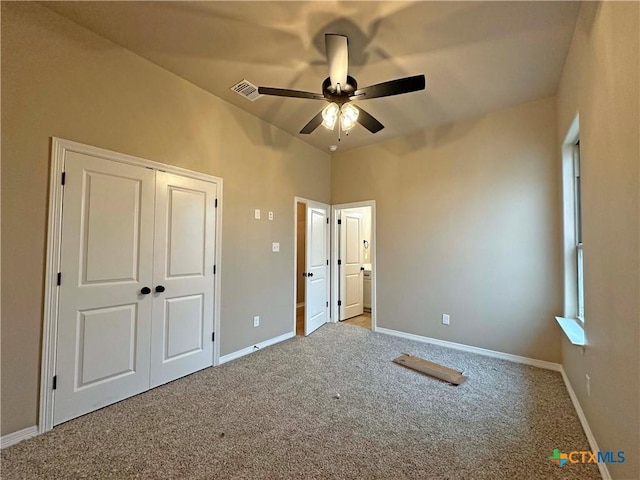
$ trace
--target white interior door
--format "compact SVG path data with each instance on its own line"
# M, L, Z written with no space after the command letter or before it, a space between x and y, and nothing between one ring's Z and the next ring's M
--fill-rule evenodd
M329 206L314 202L307 202L307 220L306 252L306 276L305 321L305 335L308 335L328 321L328 298L329 294L328 281L328 260L329 256L328 243L328 216Z
M122 164L79 153L67 152L65 160L66 182L62 225L61 274L59 293L56 381L53 424L57 424L146 390L149 386L149 355L152 297L143 293L145 287L151 287L153 254L154 180L155 172L146 168Z
M345 210L341 211L340 242L341 276L340 283L341 291L340 320L345 320L363 314L363 265L362 261L363 251L362 245L363 217L362 213Z
M153 307L151 361L151 388L212 365L213 359L214 301L215 219L216 184L163 172L156 172L156 198L153 288Z

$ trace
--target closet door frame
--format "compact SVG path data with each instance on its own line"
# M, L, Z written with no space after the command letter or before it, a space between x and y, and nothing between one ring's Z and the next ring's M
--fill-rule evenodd
M38 428L39 434L53 429L54 397L53 393L56 362L58 315L58 273L60 269L60 261L64 188L64 165L67 152L74 152L94 156L108 160L166 172L217 184L217 190L215 236L215 257L216 273L214 281L214 332L213 365L218 367L220 354L220 310L222 259L221 244L222 237L223 183L222 178L173 166L64 139L51 137L51 160L47 241L45 273L44 311L40 382L40 394Z

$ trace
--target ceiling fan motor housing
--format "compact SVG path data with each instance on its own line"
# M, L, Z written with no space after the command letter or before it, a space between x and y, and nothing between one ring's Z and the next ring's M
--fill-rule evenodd
M331 87L331 81L329 77L325 79L322 85L322 91L325 98L330 102L334 102L340 105L349 101L350 97L357 89L357 81L351 76L347 75L347 83L345 86L341 86L340 93Z

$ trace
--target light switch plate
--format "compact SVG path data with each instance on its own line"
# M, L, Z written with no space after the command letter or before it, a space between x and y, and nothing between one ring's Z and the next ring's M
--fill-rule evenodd
M280 250L280 246L279 242L276 242L272 243L272 251L275 252L279 252Z
M255 219L260 219L261 217L261 213L259 209L255 209L254 216Z

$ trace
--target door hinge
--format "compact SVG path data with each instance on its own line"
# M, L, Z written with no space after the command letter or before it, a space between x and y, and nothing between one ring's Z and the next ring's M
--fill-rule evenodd
M57 286L60 286L61 284L61 272L58 272L57 275Z
M327 258L326 263L327 267L329 265L329 261Z
M341 219L338 219L337 223L339 224L337 225L341 225L342 221L341 223Z
M66 179L66 172L62 172L61 177L61 185L65 185Z
M215 202L215 208L219 207L218 206L218 200L216 197Z
M329 307L329 303L328 300L326 303L326 307Z
M213 268L213 273L215 276L216 272L216 265L214 265Z
M337 264L340 265L341 265L341 259L338 259L338 260Z
M212 342L215 342L215 332L212 332Z
M54 375L53 378L52 385L52 389L55 390L57 389L57 375Z
M329 217L328 216L326 220L328 221L325 223L329 224Z
M341 306L342 304L341 300L338 300L338 306Z

